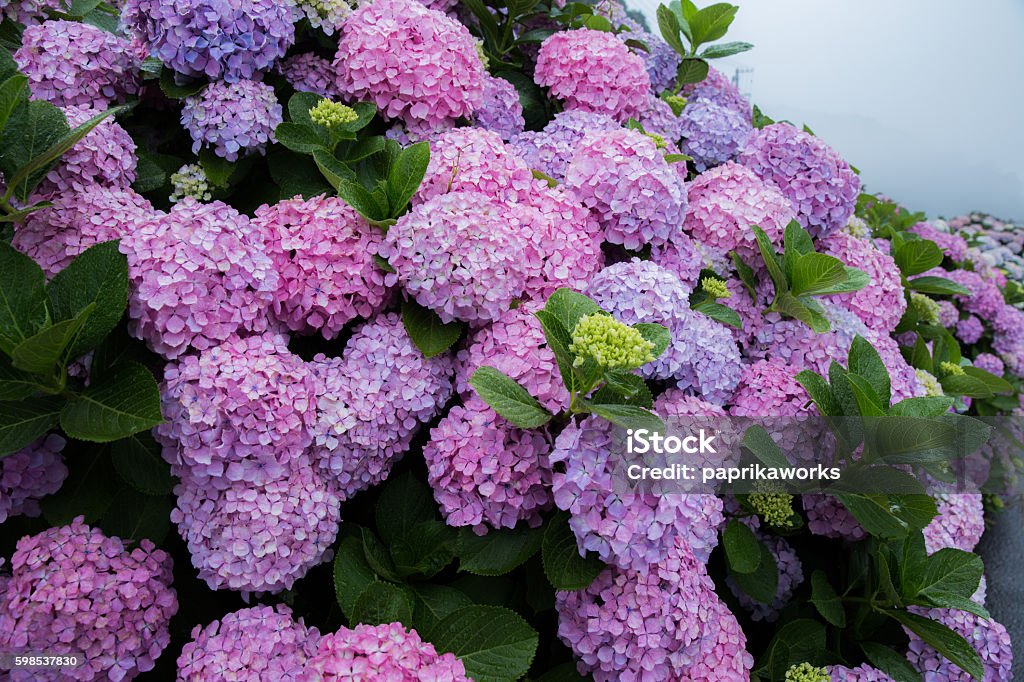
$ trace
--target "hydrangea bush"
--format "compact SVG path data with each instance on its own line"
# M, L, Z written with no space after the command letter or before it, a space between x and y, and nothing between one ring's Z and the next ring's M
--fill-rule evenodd
M468 682L1010 681L1010 635L986 610L984 568L974 549L1021 463L1013 458L967 456L951 472L978 485L969 494L948 486L951 467L928 460L933 496L899 464L876 467L911 492L872 496L764 489L726 494L623 490L614 477L620 429L662 429L671 418L915 417L963 425L972 417L1021 416L1024 369L1024 240L1012 224L979 214L933 221L863 189L856 168L809 129L771 120L710 62L753 46L724 38L738 7L675 2L658 8L656 33L618 2L462 0L131 0L109 3L18 0L0 10L0 653L83 654L77 668L0 671L0 679ZM770 459L781 445L828 450L871 464L868 440L809 424L793 432L746 431L743 451Z

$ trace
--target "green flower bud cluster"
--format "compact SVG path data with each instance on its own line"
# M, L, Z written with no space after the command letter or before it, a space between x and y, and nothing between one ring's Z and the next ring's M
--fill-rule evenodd
M944 374L957 376L966 374L960 365L946 361L940 362L940 368Z
M354 122L358 119L358 114L349 106L331 101L330 99L324 98L309 111L310 117L314 123L329 128L333 128L342 125Z
M940 319L940 307L938 302L931 298L923 294L916 292L912 292L910 296L910 305L919 318L931 324L938 324Z
M944 392L938 380L935 376L923 369L915 369L918 381L924 389L926 397L944 396Z
M785 674L785 682L830 682L831 677L825 668L815 667L806 662L790 667Z
M655 133L646 132L645 135L654 141L655 145L657 149L667 149L667 143L663 136Z
M761 491L752 493L747 497L752 508L769 524L776 527L785 527L792 524L792 519L795 513L792 506L793 500L793 495L762 486Z
M701 285L704 292L712 299L726 299L731 297L732 295L728 289L725 281L721 279L713 277L706 277L701 280Z
M687 103L687 99L678 95L670 95L663 98L669 105L677 117L681 114Z
M172 174L170 179L173 189L169 199L171 203L176 203L186 197L191 197L199 201L208 201L212 199L211 187L203 168L198 164L185 164L179 170Z
M586 358L592 359L604 369L631 369L639 367L654 359L653 350L654 344L647 340L635 329L606 314L596 313L581 318L573 330L570 351L577 355L577 366Z

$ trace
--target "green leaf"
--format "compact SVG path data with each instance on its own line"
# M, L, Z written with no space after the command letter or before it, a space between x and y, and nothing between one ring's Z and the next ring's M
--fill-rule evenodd
M117 476L111 465L108 447L88 448L66 459L69 470L68 476L57 493L43 499L40 504L44 518L53 526L63 526L79 515L84 516L85 523L91 524L102 518L110 507L119 489Z
M311 125L293 122L282 122L275 128L274 137L277 143L295 152L308 154L318 150L326 149L325 142L318 131Z
M569 514L560 510L549 520L545 529L542 544L542 557L544 572L552 586L558 590L575 590L587 588L606 566L593 555L581 556L576 539L569 525Z
M742 445L752 453L760 461L767 466L775 468L789 468L790 464L770 434L762 426L754 424L748 427L744 434Z
M105 379L92 385L64 406L60 418L62 428L71 437L94 442L108 442L120 439L151 428L164 421L160 410L160 397L156 382L147 368L135 362L128 362Z
M591 14L583 21L583 27L588 29L606 32L614 32L614 27L609 19L603 16L595 14Z
M25 105L27 101L27 94L28 77L22 74L17 73L7 78L0 86L0 131L5 127L16 107Z
M752 299L756 300L756 282L753 270L735 251L730 253L733 264L740 279L745 286Z
M551 314L571 336L581 318L585 316L603 312L601 308L590 298L567 288L560 288L551 295L545 305L544 310Z
M754 672L773 680L782 680L786 672L791 666L804 662L815 660L826 649L826 629L819 621L803 618L788 622L779 628L765 652L759 660Z
M376 574L393 581L397 582L400 578L390 554L388 550L371 530L365 527L359 527L363 553L368 564Z
M922 528L927 522L921 523L922 518L934 518L935 512L934 502L928 495L896 495L841 493L836 496L864 528L872 535L883 538L903 538L912 530Z
M820 289L814 294L820 296L856 292L871 284L870 276L865 272L859 269L848 266L844 266L846 278L833 286Z
M778 586L778 566L775 558L767 546L758 541L760 556L756 569L752 572L742 573L734 570L730 572L732 579L741 590L756 601L766 604L772 603L776 597Z
M376 580L376 576L366 560L363 549L361 537L351 534L344 534L337 548L333 568L333 575L336 599L342 612L348 619L352 620L356 601L358 597L367 586Z
M873 390L883 408L888 408L891 400L891 383L889 373L878 352L871 343L858 335L854 339L851 345L848 356L848 371L866 380Z
M814 253L814 245L813 240L807 230L803 228L799 222L794 219L789 222L784 230L783 241L784 251L788 257L791 253L795 263L796 258L802 255Z
M128 296L128 265L126 256L120 252L118 242L112 241L94 245L78 256L48 284L47 289L55 320L70 320L89 307L94 305L94 310L85 323L70 352L68 357L74 359L95 348L116 326L124 313Z
M378 197L356 182L341 179L336 186L336 190L339 197L353 208L364 218L372 223L376 223L388 219L387 209ZM320 165L320 161L323 157L319 155L313 155L323 173L324 167ZM324 174L330 181L331 175Z
M726 3L717 3L701 9L690 21L694 46L715 41L723 37L734 19L739 7Z
M839 259L820 253L808 253L798 257L793 265L791 293L795 296L806 294L814 295L828 290L847 279L846 267Z
M183 99L198 94L209 83L205 80L201 79L193 79L176 73L165 65L161 72L159 83L161 91L169 98L174 99Z
M914 346L911 355L910 362L913 367L917 369L922 369L933 374L933 365L931 355L926 343L921 334L917 334Z
M823 618L834 626L842 628L846 627L846 614L841 599L832 587L824 571L816 570L812 575L811 583L812 587L812 593L809 601L814 604L816 608Z
M967 366L961 368L965 375L982 382L992 393L1009 393L1013 392L1013 388L1010 383L1005 380L977 367Z
M863 417L878 417L883 416L887 413L888 405L883 403L883 400L868 381L859 375L849 372L846 376L858 406L859 412Z
M680 64L677 70L677 75L676 84L680 86L693 83L698 83L702 81L707 77L709 70L708 62L702 59L686 58Z
M15 346L36 333L47 321L45 278L44 272L32 259L16 250L6 242L0 240L0 350L9 354Z
M730 569L736 573L752 573L759 567L761 559L761 544L750 528L737 519L732 519L723 532L722 541Z
M317 149L312 152L312 156L317 168L325 179L329 182L332 187L337 188L344 183L350 182L354 183L356 179L356 175L347 164L341 161L326 149Z
M911 598L922 596L935 600L948 596L970 599L977 590L984 570L982 559L978 555L953 548L943 548L928 556L925 562L923 574L911 577L915 579L912 585L905 586L905 596Z
M287 106L289 117L293 123L310 127L316 130L314 123L309 113L323 98L320 94L299 91L292 95L289 99Z
M985 382L978 378L965 374L961 375L949 374L940 378L940 382L944 393L948 395L965 396L972 398L984 399L993 397L993 392Z
M61 370L68 358L67 351L77 338L80 330L94 310L94 304L90 304L76 318L54 324L21 343L11 351L11 357L14 367L23 371L35 374L53 374L59 363Z
M839 416L842 410L831 388L822 376L810 370L803 370L795 376L796 381L805 389L821 415L826 416Z
M653 399L650 391L642 377L623 370L609 370L604 373L605 386L595 394L592 399L595 404L623 404L634 405L648 409L652 407Z
M505 608L494 606L469 606L451 613L430 630L424 639L433 643L438 650L453 653L464 663L467 675L476 682L511 682L523 676L530 666L537 648L539 636L521 616Z
M395 622L400 622L407 626L411 626L412 622L414 606L413 598L408 588L381 581L376 581L367 585L359 595L354 603L351 621L371 625L377 625Z
M788 283L773 245L764 230L757 226L750 226L753 231L762 257L774 285L777 296L788 291Z
M119 476L131 487L143 494L156 496L170 494L173 490L175 482L171 474L169 466L161 457L161 447L148 432L141 432L127 438L115 441L111 445L111 461Z
M552 416L525 388L503 373L493 367L485 366L477 369L470 378L470 384L481 398L499 414L515 426L525 429L538 428L551 420Z
M737 41L717 44L708 47L699 54L703 59L713 59L722 58L745 52L753 49L754 45L750 43Z
M654 432L665 432L665 426L663 422L657 415L646 409L635 405L613 404L596 404L588 402L585 405L590 411L621 428L638 430L643 429Z
M926 276L910 280L907 284L908 289L921 293L935 295L953 295L970 296L970 291L963 286L946 278L934 276Z
M860 646L871 665L890 676L896 682L921 682L921 676L908 661L905 656L882 644L874 642L861 642Z
M570 333L553 313L546 310L539 310L535 314L542 326L548 347L553 351L558 365L561 378L570 393L576 390L576 375L573 365L573 355L569 349L572 342Z
M419 632L426 632L434 627L443 619L450 614L462 608L472 605L472 600L458 589L443 585L425 583L413 586L414 601L413 625Z
M7 401L17 401L28 397L40 390L40 386L32 376L14 368L6 355L0 353L0 402ZM0 409L4 409L1 404Z
M660 32L666 43L678 54L682 56L687 54L686 48L684 47L680 38L680 25L677 17L666 5L659 5L656 11L656 16Z
M377 530L384 541L390 544L407 536L418 524L435 519L437 507L429 488L409 472L389 477L376 504L376 522Z
M639 332L644 339L653 344L652 355L656 358L663 354L671 342L671 335L668 329L664 326L659 324L645 323L640 323L632 326Z
M444 323L436 312L417 303L410 299L402 303L402 320L409 337L424 356L428 358L436 356L445 351L458 341L466 325L458 321Z
M147 539L158 545L164 541L170 529L170 516L175 504L175 499L171 494L158 496L148 495L130 488L121 488L113 497L100 522L100 526L107 535L118 537L127 542L136 542Z
M390 545L390 552L396 574L404 578L413 575L428 577L435 575L449 565L455 557L455 551L458 536L456 530L439 520L431 519L417 523L407 534L394 540Z
M65 115L61 110L49 102L34 100L13 109L3 130L0 134L0 168L7 182L6 189L21 201L25 201L31 191L42 178L48 168L29 167L33 160L67 134L69 129Z
M404 210L419 187L425 175L429 163L430 153L429 142L419 142L406 147L400 154L397 160L389 170L387 178L387 192L390 217L398 217Z
M17 452L43 435L58 423L61 408L64 403L64 398L53 396L28 398L15 402L0 403L0 457Z
M909 612L897 610L887 610L885 613L912 631L926 643L930 645L950 661L978 680L984 679L985 674L984 667L980 657L973 647L961 636L943 624Z
M737 312L725 305L714 302L704 301L693 306L693 310L701 313L717 321L738 329L742 329L742 322Z
M943 253L933 241L923 239L905 242L895 250L894 258L903 275L908 278L936 267L942 263Z
M200 150L199 157L199 162L207 179L213 187L223 189L228 187L230 179L239 168L239 164L228 160L220 156L207 147Z
M890 411L890 417L898 417L902 416L913 417L937 417L948 413L954 402L953 398L946 396L928 396L922 397L907 398L893 405Z
M458 544L459 570L477 575L488 576L495 576L507 574L524 563L540 550L543 534L542 529L525 527L521 523L519 528L491 530L485 535L479 536L467 528L461 530Z
M280 188L281 197L288 198L299 195L306 199L330 192L333 186L327 183L314 160L309 157L275 147L270 150L267 159L271 178Z

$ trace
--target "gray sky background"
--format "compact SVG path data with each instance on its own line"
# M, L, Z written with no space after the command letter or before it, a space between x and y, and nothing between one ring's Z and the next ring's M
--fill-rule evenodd
M752 52L714 63L730 77L738 67L754 70L741 76L741 89L770 116L806 124L860 169L868 191L881 192L934 217L980 210L1011 219L1024 220L1024 20L1024 0L978 0L969 3L950 0L731 0L741 8L726 39L753 42ZM659 0L627 0L628 5L645 12L655 32L654 10Z

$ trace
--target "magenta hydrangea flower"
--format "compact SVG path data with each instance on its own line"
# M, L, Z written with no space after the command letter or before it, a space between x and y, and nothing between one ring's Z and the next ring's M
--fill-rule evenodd
M940 622L964 637L980 656L984 667L983 682L1008 682L1013 679L1012 666L1013 654L1010 637L1003 625L994 620L989 620L968 612L950 609L932 609L921 615ZM906 631L910 638L907 658L915 669L924 674L929 682L967 682L973 678L911 632Z
M923 531L927 552L932 553L943 548L951 547L967 552L972 552L980 540L984 530L984 512L981 494L967 493L949 493L934 496L938 513Z
M429 480L442 513L450 527L470 526L478 534L483 535L491 528L513 528L521 520L536 528L544 521L539 513L551 507L551 470L547 456L552 444L550 435L545 430L521 430L509 424L480 399L475 397L462 406L455 406L431 432L431 439L423 448Z
M66 442L60 435L50 434L39 439L17 452L0 459L0 524L11 517L22 515L36 517L40 515L39 499L58 491L68 475L68 471L61 454Z
M954 261L960 262L968 259L969 248L965 239L958 234L940 230L931 223L927 222L920 222L909 228L909 231L927 240L935 242L943 252L947 256Z
M741 93L736 85L727 76L711 66L707 77L698 83L685 85L681 93L690 100L699 100L708 101L741 113L746 120L752 120L752 105Z
M474 127L462 127L449 130L442 133L430 144L430 158L424 178L413 198L414 205L448 193L466 191L478 192L498 201L516 201L532 191L537 185L531 171L521 159L517 157L496 132Z
M288 350L286 338L269 334L231 339L195 355L186 355L165 368L162 401L166 421L155 430L164 446L164 458L179 470L184 469L198 476L223 477L232 482L257 482L280 476L290 462L303 456L306 448L312 443L315 414L314 408L318 385L306 364Z
M42 24L26 28L22 37L22 46L13 54L21 72L27 76L33 98L48 101L59 106L81 106L101 110L113 103L119 103L139 93L141 56L125 39L91 25L75 21L47 21Z
M549 411L558 412L568 407L569 396L560 375L553 351L549 348L542 328L534 313L540 306L536 304L525 304L508 311L492 323L476 332L467 347L458 353L456 363L455 388L465 401L475 394L468 382L472 374L482 366L494 367L517 381Z
M138 338L145 340L154 351L171 360L192 348L205 351L240 330L259 332L267 328L267 310L278 287L278 276L248 218L219 201L203 204L187 196L177 203L169 213L157 215L134 226L134 230L122 236L121 251L127 255L132 286L129 301L129 329Z
M750 613L751 618L755 621L776 622L780 612L791 600L795 591L804 582L804 575L802 563L791 545L782 537L767 534L755 529L755 533L775 558L778 571L778 584L775 596L770 604L765 604L750 597L737 586L731 576L727 578L728 585L741 606Z
M809 399L804 388L796 381L795 376L801 369L779 360L760 360L744 367L739 385L731 400L730 415L742 417L793 417L812 414L811 409L805 406Z
M973 360L974 366L978 368L989 372L997 376L1003 376L1005 368L1004 364L1001 359L994 355L989 353L979 353Z
M314 679L324 682L346 682L350 680L362 680L369 682L473 682L467 676L463 663L451 653L439 653L431 643L423 641L416 630L408 630L399 622L376 625L360 624L351 629L342 627L335 633L322 636L319 640L315 654L308 660L307 671Z
M181 682L205 682L231 679L240 682L261 682L269 679L296 681L301 679L307 661L315 652L320 635L315 627L307 628L301 618L295 621L289 608L281 603L275 606L258 606L229 613L206 626L196 625L191 632L191 640L185 644L177 660L178 678Z
M776 187L762 181L750 170L738 164L730 162L699 174L688 186L688 207L684 229L694 239L723 253L735 251L749 261L755 254L759 259L753 225L763 229L773 244L780 245L785 228L795 217L795 212L789 202Z
M752 170L765 181L775 184L790 201L797 212L797 219L814 237L822 237L842 229L853 212L861 186L860 179L838 153L817 137L784 123L776 123L752 133L738 161Z
M691 658L691 663L686 669L686 679L695 682L748 682L754 663L753 657L746 649L746 637L735 616L721 600L716 600L711 605L704 621L705 633L696 652Z
M722 519L722 501L712 495L664 495L649 493L619 493L615 486L616 459L612 424L592 415L579 423L570 423L557 437L549 459L555 470L552 481L555 505L571 514L570 523L580 550L595 552L605 561L624 568L642 569L665 558L677 539L702 562L706 562L717 542L717 528Z
M126 189L136 180L136 146L130 135L114 120L108 117L76 143L47 174L44 180L34 192L35 197L51 199L62 193L85 194L97 186ZM65 107L64 111L68 124L73 129L101 111L82 107Z
M550 94L563 102L566 108L606 114L621 122L639 116L652 89L643 59L634 53L612 33L582 28L573 30L561 31L550 36L542 43L537 58L534 79L538 85L549 88Z
M396 277L379 269L374 259L383 240L382 232L368 225L353 208L339 198L320 196L307 200L298 197L258 208L251 224L259 234L279 275L279 287L273 297L272 314L292 331L306 333L320 332L326 339L334 338L350 320L360 317L370 317L389 301Z
M73 670L73 679L130 679L151 669L170 640L168 625L179 606L172 586L172 559L145 538L129 551L118 537L109 537L85 524L81 515L65 526L55 527L19 540L11 561L12 574L5 592L0 595L0 647L5 651L47 652L53 654L80 653L85 660ZM11 681L43 681L68 679L61 670L10 670Z
M176 72L191 76L203 76L231 83L245 79L251 79L268 70L283 57L295 39L294 22L299 18L294 4L267 0L125 0L121 15L121 24L124 32L147 46L152 55Z
M242 155L253 152L264 153L268 143L274 142L274 130L283 120L283 111L271 86L251 80L239 80L235 82L215 82L205 87L197 94L187 98L181 114L181 124L191 135L193 142L192 151L197 154L203 146L211 147L215 154L229 161L235 161Z
M523 262L527 253L520 232L537 214L521 204L502 204L480 192L464 191L441 195L416 206L389 229L380 252L397 272L398 279L407 292L422 305L432 309L447 323L457 319L477 326L498 318L524 290L529 264Z
M605 241L637 250L645 244L659 245L672 241L681 231L687 208L687 191L683 179L666 161L652 139L634 130L623 129L614 131L586 134L566 170L565 185L582 204L594 212L604 231Z
M474 122L482 128L495 132L504 140L509 140L517 134L523 131L525 123L523 115L523 111L518 92L513 84L503 78L485 75L482 102L473 115Z
M973 315L971 315L966 318L958 321L955 332L958 339L965 344L970 345L975 343L981 339L985 332L984 327L980 319Z
M869 284L859 291L829 298L831 301L853 312L870 329L881 334L889 334L895 329L906 310L907 305L901 282L900 270L892 256L876 247L872 241L858 238L844 232L836 232L819 241L818 251L834 256L849 266L865 271L870 279Z
M321 475L304 456L293 460L277 473L252 481L211 478L201 474L185 473L174 491L178 502L170 515L188 548L194 568L211 589L232 589L247 592L278 592L289 588L311 568L327 559L338 532L341 499L336 485Z
M427 358L413 345L398 313L380 315L356 329L349 341L342 359L329 359L319 354L311 365L318 379L317 422L314 432L317 457L320 465L340 488L344 499L385 479L394 463L407 449L422 424L434 418L451 397L453 368L451 358L445 354Z
M621 129L620 124L607 115L575 109L557 113L552 121L548 123L542 131L527 131L516 136L509 142L512 149L533 169L542 172L558 181L562 181L565 176L565 171L577 148L587 132L599 132Z
M26 26L34 26L48 20L52 12L66 13L70 10L70 0L4 0L0 9L2 15Z
M464 25L414 0L376 0L356 10L345 22L334 63L339 91L354 99L372 101L385 118L436 124L469 116L483 104L485 71L472 36Z
M883 672L866 664L862 664L852 669L844 666L838 665L830 666L827 668L832 682L895 682L890 676Z
M277 65L277 70L297 92L310 92L324 97L333 98L338 96L335 80L334 68L331 62L313 53L302 53L286 58Z
M754 131L749 118L734 110L707 100L697 98L689 102L679 116L679 132L684 141L681 146L683 152L693 157L695 167L700 172L736 158Z
M81 193L68 192L55 197L53 206L31 213L15 233L11 242L14 247L35 260L50 278L88 248L102 242L118 239L133 231L140 222L156 214L150 202L129 188L122 189L94 186Z
M803 494L802 501L808 528L812 534L852 541L858 541L867 537L867 533L855 518L835 496L824 494Z

